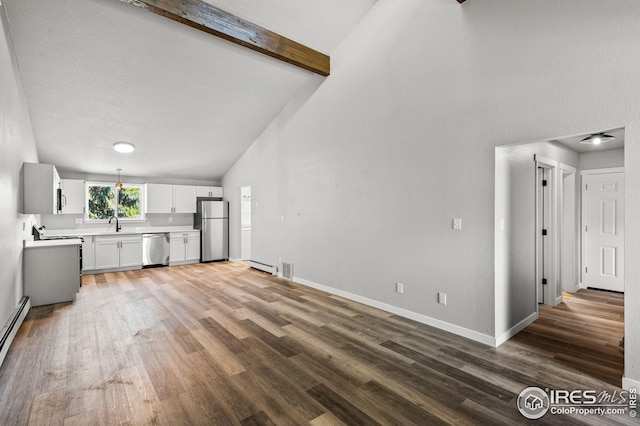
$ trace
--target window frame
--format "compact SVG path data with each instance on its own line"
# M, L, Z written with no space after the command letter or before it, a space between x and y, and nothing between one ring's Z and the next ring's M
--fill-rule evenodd
M85 181L85 189L84 193L85 197L85 209L84 219L85 223L108 223L109 219L94 219L90 218L89 201L89 188L92 186L110 187L114 189L115 202L114 203L114 213L117 217L118 211L118 201L119 191L114 182L92 181ZM144 184L131 183L123 182L123 188L136 188L140 190L140 217L132 218L117 218L121 222L126 222L130 223L135 222L146 222L146 189Z

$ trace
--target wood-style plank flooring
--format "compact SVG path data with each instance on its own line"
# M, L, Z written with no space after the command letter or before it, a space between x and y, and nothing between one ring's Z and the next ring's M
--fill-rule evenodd
M85 276L76 302L33 308L23 324L0 370L0 425L52 424L79 425L184 425L336 425L475 424L507 425L527 423L515 407L519 391L531 385L559 389L594 389L614 391L620 388L564 363L569 355L550 357L547 348L562 341L545 344L545 351L535 346L535 328L496 349L394 315L249 269L246 265L223 262ZM627 416L600 418L547 415L536 424L633 424Z
M572 368L616 386L620 386L624 370L624 353L619 344L624 334L624 295L619 293L588 289L573 293L564 293L563 302L557 306L541 306L539 310L539 319L513 338L509 343L553 359L559 364Z

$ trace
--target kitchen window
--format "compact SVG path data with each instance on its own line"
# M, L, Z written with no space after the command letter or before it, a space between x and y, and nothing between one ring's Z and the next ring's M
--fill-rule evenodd
M87 182L86 186L86 190L87 199L85 221L106 221L115 216L122 220L144 220L143 199L144 201L144 185L124 183L122 187L118 189L115 184L95 182Z

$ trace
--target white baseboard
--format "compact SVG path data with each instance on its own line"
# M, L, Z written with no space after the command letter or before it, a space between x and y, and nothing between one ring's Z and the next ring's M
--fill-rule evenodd
M229 258L228 260L231 262L235 263L239 263L244 261L243 259Z
M639 380L631 379L623 376L622 381L622 388L626 390L635 389L640 391L640 382Z
M354 294L320 284L298 277L293 276L293 281L303 285L327 292L356 302L392 313L454 334L491 346L496 346L496 339L488 335L424 315L420 314L378 301Z
M562 302L563 300L563 296L560 296L556 298L554 306L556 306Z
M6 356L10 346L13 340L31 307L31 302L29 298L26 303L20 312L17 312L18 307L5 326L0 330L0 336L4 335L4 333L8 331L7 337L0 349L0 364L1 366ZM15 318L15 324L13 322ZM20 305L22 304L22 300ZM12 328L9 330L7 329Z
M535 312L524 319L497 338L496 339L496 347L499 346L518 333L533 322L538 319L538 314L539 313Z

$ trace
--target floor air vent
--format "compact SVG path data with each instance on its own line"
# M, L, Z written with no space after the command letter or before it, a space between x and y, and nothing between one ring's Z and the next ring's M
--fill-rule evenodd
M289 263L283 262L282 266L283 268L282 274L283 278L285 278L291 280L293 279L293 263Z

